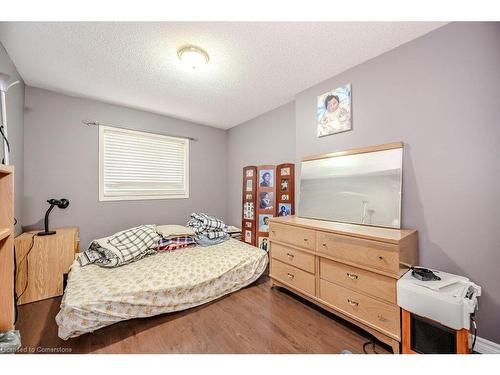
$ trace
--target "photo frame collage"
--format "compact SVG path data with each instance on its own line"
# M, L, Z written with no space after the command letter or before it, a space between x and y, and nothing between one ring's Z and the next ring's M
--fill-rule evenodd
M255 246L256 242L255 236L256 228L255 220L256 216L256 211L255 200L257 180L257 167L253 166L248 166L243 169L243 175L242 198L243 203L242 212L242 230L243 234L242 239L245 242Z
M294 185L295 167L293 163L289 163L276 166L272 165L250 166L243 168L243 189L242 196L243 208L242 229L243 233L242 240L248 243L261 248L267 251L269 250L269 223L271 218L277 216L288 216L294 214Z

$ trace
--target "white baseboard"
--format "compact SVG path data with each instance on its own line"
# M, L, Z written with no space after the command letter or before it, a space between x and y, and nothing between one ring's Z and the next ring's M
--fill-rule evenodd
M476 343L474 348L474 352L475 351L482 354L500 354L500 344L496 343L480 337L477 337Z

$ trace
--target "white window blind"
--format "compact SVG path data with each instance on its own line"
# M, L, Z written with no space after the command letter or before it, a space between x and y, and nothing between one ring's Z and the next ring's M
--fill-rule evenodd
M185 139L150 133L105 126L99 126L99 181L100 201L117 200L164 199L173 198L189 198L189 141Z

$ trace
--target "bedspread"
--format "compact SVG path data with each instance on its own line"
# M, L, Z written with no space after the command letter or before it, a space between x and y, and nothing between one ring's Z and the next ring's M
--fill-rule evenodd
M66 339L78 336L124 320L147 317L186 309L206 303L242 288L255 281L264 271L269 260L265 251L236 240L231 239L220 244L208 247L195 246L171 252L162 252L121 267L108 269L92 265L81 267L76 260L72 265L67 286L56 320L59 327L59 338Z

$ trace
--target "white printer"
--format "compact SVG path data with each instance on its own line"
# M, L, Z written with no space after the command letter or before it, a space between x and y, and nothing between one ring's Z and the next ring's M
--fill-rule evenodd
M411 269L397 281L397 302L400 307L416 315L430 319L452 329L456 330L465 329L469 330L470 326L470 314L474 313L477 307L477 297L481 295L481 287L471 282L468 278L434 270L430 270L441 279L423 281L412 275Z

